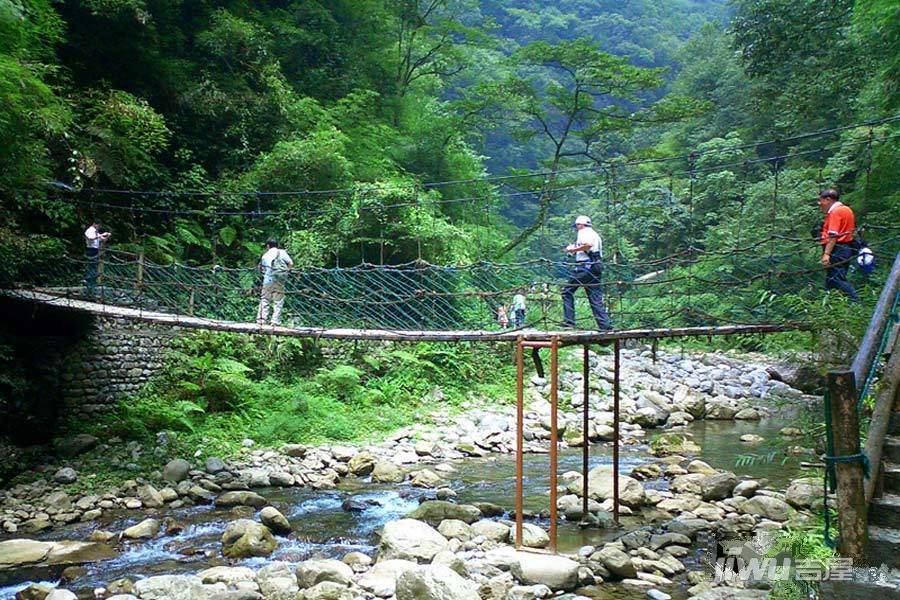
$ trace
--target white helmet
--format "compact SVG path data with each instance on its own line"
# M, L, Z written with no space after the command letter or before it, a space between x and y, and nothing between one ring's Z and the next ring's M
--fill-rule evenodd
M577 225L581 224L590 227L592 226L591 218L585 215L580 215L575 219L574 224Z

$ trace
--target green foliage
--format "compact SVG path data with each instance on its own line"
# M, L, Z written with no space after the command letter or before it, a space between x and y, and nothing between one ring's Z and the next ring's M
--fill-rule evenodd
M121 404L119 414L87 427L98 432L149 441L158 431L178 431L177 439L191 451L201 448L207 452L234 450L247 436L264 445L323 442L330 440L354 441L373 438L428 417L429 412L454 410L464 402L483 397L496 401L510 401L513 387L508 357L481 346L430 344L397 347L372 345L357 352L344 345L335 347L342 357L324 361L313 346L292 341L256 340L233 334L203 333L179 340L166 360L164 372L143 391Z

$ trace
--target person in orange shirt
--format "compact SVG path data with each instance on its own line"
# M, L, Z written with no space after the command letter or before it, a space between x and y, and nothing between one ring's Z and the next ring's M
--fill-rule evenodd
M853 246L855 228L855 218L853 212L850 208L839 201L839 192L834 189L827 189L820 192L818 199L819 208L825 213L825 217L820 236L820 242L823 247L821 262L826 270L826 279L825 286L826 290L837 289L843 292L853 301L859 301L857 293L847 279L848 268L855 254Z

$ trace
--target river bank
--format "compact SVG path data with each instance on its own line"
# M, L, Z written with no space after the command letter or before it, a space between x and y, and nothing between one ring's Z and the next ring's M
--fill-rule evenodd
M149 562L167 565L190 556L206 559L188 567L193 574L220 560L220 566L255 568L256 591L262 591L260 560L302 562L319 553L340 559L349 551L382 557L384 540L373 538L374 531L430 499L472 503L467 525L490 519L458 547L445 535L450 550L461 554L468 580L478 584L483 568L469 564L478 554L505 547L508 537L509 485L512 481L513 415L507 406L494 411L473 407L463 415L434 414L432 423L398 432L383 442L357 447L317 447L290 445L277 449L248 448L232 458L207 457L201 465L179 458L118 488L95 493L70 493L47 477L3 491L0 518L9 538L93 540L117 552L109 567L71 586L83 595L117 577L187 571L182 568L145 570ZM628 444L622 469L628 494L627 527L652 527L691 538L668 556L677 559L697 551L691 541L708 530L736 536L760 527L776 528L812 500L795 491L784 496L785 478L776 484L742 481L692 457L704 451L690 442L728 438L710 458L714 466L733 470L737 452L753 452L757 442L734 443L733 433L741 429L771 440L782 428L770 418L785 401L804 404L812 400L772 376L764 364L710 356L699 359L662 354L655 364L649 351L625 351L622 382L623 440ZM611 501L603 477L609 463L605 438L610 435L609 358L591 356L593 378L590 397L592 446L591 517L601 527L586 537L576 525L563 529L560 549L581 556L587 546L605 544L619 534L608 521ZM546 506L545 456L549 422L546 382L535 379L528 392L530 408L526 416L526 448L530 453L526 487L533 524L540 527ZM289 523L266 558L222 557L222 538L230 524L270 506ZM580 408L583 402L579 373L565 372L562 376L564 438L571 447L580 444ZM53 549L40 559L0 570L7 584L25 585L27 571L57 575L67 563L45 564ZM560 497L561 512L573 523L583 519L575 493ZM738 416L739 427L710 435L701 419L730 420ZM650 565L641 573L685 577L685 570ZM367 569L345 586L352 597L373 597L358 581ZM68 466L54 465L46 473L56 479L62 469L71 468L77 478L85 476L76 458ZM581 490L576 472L561 476L574 492ZM668 434L648 445L648 431L663 426ZM117 443L111 440L83 453L109 452ZM582 564L603 581L617 580L616 576ZM580 466L574 450L562 469ZM705 498L710 481L718 481L716 493ZM227 591L213 587L190 598ZM675 593L680 584L656 582ZM443 520L426 518L439 532ZM652 555L632 559L655 561ZM128 562L143 553L144 561ZM733 448L732 457L721 448Z

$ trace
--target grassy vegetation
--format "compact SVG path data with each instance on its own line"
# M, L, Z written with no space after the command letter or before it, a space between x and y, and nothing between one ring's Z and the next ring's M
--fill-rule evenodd
M138 395L122 403L119 412L85 428L104 435L149 441L160 431L173 431L181 449L192 453L199 449L203 454L226 453L236 450L247 437L266 447L292 443L349 442L374 439L398 428L426 419L433 410L455 411L468 402L490 404L514 399L512 360L506 347L443 344L335 346L341 358L325 358L316 345L295 340L275 340L208 332L181 339L169 353L162 373Z

